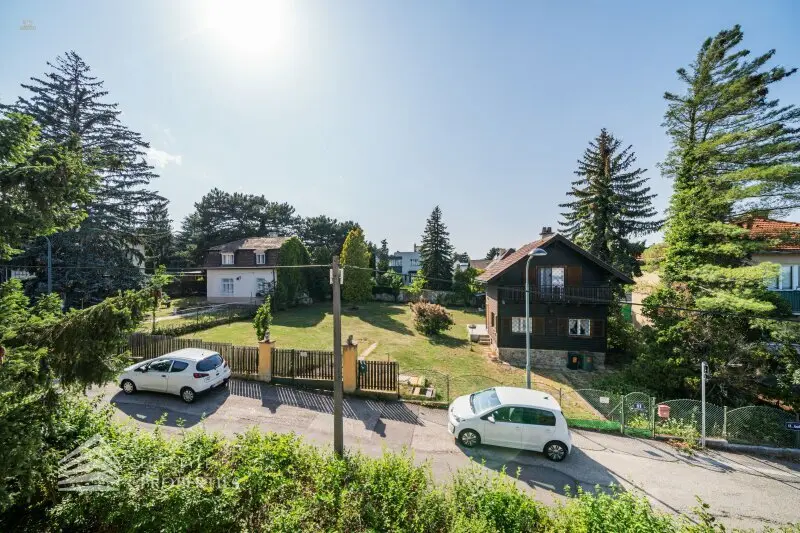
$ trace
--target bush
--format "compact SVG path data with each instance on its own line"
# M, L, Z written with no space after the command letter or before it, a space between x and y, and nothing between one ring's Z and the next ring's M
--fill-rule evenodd
M256 309L250 307L238 309L233 312L227 313L223 315L203 314L192 317L189 323L183 323L176 326L169 326L170 321L159 322L152 334L159 335L179 336L212 328L217 326L253 318Z
M258 309L253 320L253 326L256 331L257 339L258 341L265 340L269 340L269 332L272 321L271 305L271 299L268 295L263 304Z
M452 317L445 308L439 305L425 302L417 302L411 305L414 318L414 325L416 330L426 335L435 335L450 328L454 323Z

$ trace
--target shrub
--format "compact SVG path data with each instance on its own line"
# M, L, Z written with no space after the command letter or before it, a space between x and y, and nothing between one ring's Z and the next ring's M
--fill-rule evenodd
M271 305L271 299L268 295L263 304L258 309L253 320L253 326L256 331L257 338L260 342L262 340L269 341L269 332L272 321Z
M197 315L191 318L191 322L182 322L177 325L170 325L170 321L160 322L153 332L154 335L160 335L179 336L207 329L214 327L247 319L251 319L254 315L254 309L250 307L245 308L241 308L223 315L205 314Z
M439 305L425 302L417 302L412 305L412 310L414 317L414 325L417 330L426 335L434 335L450 328L454 323L452 317L445 308Z

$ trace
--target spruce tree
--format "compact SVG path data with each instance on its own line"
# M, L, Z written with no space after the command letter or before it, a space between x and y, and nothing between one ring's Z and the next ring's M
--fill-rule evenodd
M445 290L450 289L453 272L453 248L450 243L448 231L442 219L442 210L436 205L427 221L420 249L421 270L424 271L427 281L427 288L438 290Z
M657 231L662 222L652 219L657 213L651 202L655 196L646 185L645 169L635 167L636 157L631 146L621 148L622 142L604 128L586 149L575 173L580 178L572 182L572 188L567 194L574 200L559 206L568 210L561 214L565 218L561 223L563 233L596 256L628 274L640 274L636 258L645 248L644 242L630 239Z
M385 238L381 242L381 246L377 254L377 269L381 274L389 270L389 256L390 254L388 246L388 242Z
M777 274L776 264L750 265L750 256L769 244L752 238L740 224L748 214L778 212L796 204L800 190L800 109L769 98L769 88L796 71L766 66L775 51L751 58L748 50L739 48L743 35L738 25L704 41L694 62L686 69L679 69L677 74L686 87L682 94L665 93L668 106L664 122L673 144L663 167L664 174L674 181L665 236L666 252L660 268L664 286L646 301L646 314L653 320L656 334L648 354L654 380L671 383L680 392L696 392L697 370L702 359L710 362L713 374L710 390L727 403L751 401L757 396L778 397L800 406L796 392L800 366L793 344L800 339L797 325L768 319L789 315L789 308L776 293L767 290L767 280ZM687 313L666 307L698 308L703 313Z
M171 221L169 217L167 200L160 200L148 206L144 222L140 229L139 236L144 246L145 265L148 272L154 272L158 265L165 265L169 266L173 263L174 243L172 232Z
M102 180L93 192L94 199L88 210L89 215L82 225L79 239L73 233L59 235L58 240L62 242L62 253L78 254L62 257L66 268L54 270L54 276L69 300L74 292L80 292L91 299L99 299L114 291L138 285L143 281L137 270L119 264L125 257L138 263L142 258L135 248L143 243L138 238L139 228L150 205L162 198L147 188L151 180L157 177L145 156L149 146L139 135L122 124L117 103L108 103L102 81L90 74L90 67L71 50L47 65L52 69L41 78L31 78L31 83L21 85L30 95L21 97L10 109L32 116L40 126L43 139L63 145L75 137L81 145L86 163L97 171ZM106 279L105 283L95 283L98 272ZM39 256L43 250L31 249L28 255ZM77 268L94 264L95 271ZM88 247L78 245L92 240ZM65 274L71 270L70 279Z

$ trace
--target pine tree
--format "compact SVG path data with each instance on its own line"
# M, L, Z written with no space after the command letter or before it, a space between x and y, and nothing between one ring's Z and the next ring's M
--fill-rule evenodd
M563 213L562 232L575 242L603 260L628 274L640 274L636 258L645 248L644 241L631 241L632 237L645 235L659 229L661 222L653 220L657 210L651 205L655 194L650 194L644 169L634 167L636 158L631 146L620 150L622 142L604 128L585 151L575 173L580 178L572 182L572 188L567 194L575 200L559 205L568 210Z
M174 251L172 229L168 211L168 203L165 199L154 203L149 206L146 213L144 222L140 229L139 237L144 246L145 265L148 272L154 272L157 265L164 265L171 266Z
M665 93L669 106L664 120L673 145L663 166L664 174L675 181L665 236L666 250L661 270L664 287L646 300L646 313L653 321L657 333L650 351L652 365L661 369L654 374L693 393L699 361L708 360L714 372L709 390L723 396L717 401L750 401L757 396L780 397L800 407L795 389L800 366L795 349L790 345L800 339L797 325L767 319L789 314L788 306L774 293L767 290L767 279L776 275L776 265L749 265L750 255L767 245L752 238L738 223L746 214L781 210L796 204L800 190L800 110L768 98L770 86L795 72L781 67L766 68L775 51L749 59L748 50L738 49L744 35L737 26L705 41L690 68L678 70L678 76L687 87L683 94ZM709 314L688 313L667 309L666 306L699 308ZM772 379L778 387L764 387ZM728 365L735 361L735 371Z
M450 244L448 231L442 220L442 210L436 205L427 221L420 249L420 256L421 266L427 279L427 288L438 290L446 290L450 288L453 272L453 255L454 249Z
M373 282L372 273L369 268L370 254L361 228L357 226L349 232L342 249L341 263L344 268L344 283L342 287L342 298L349 302L363 302L371 299Z
M163 199L146 187L157 176L144 157L149 146L140 136L123 125L120 120L121 113L116 103L107 103L102 81L91 75L89 66L74 52L70 51L47 65L52 69L42 78L31 78L31 84L22 84L30 93L30 97L21 97L10 109L32 116L40 126L43 139L62 144L76 137L82 148L86 164L94 168L101 177L101 183L93 192L95 197L88 210L89 215L81 227L81 241L94 239L88 250L80 250L75 239L68 243L64 241L64 252L75 250L81 255L63 258L69 267L96 262L101 268L105 258L112 256L139 259L135 246L141 244L136 235L150 204ZM92 298L101 298L109 293L92 293L99 288L92 278L98 274L84 269L86 276L73 275L71 280L63 279L67 270L54 270L54 277L67 291L78 290ZM109 282L100 284L112 292L138 285L143 281L141 276L130 276L135 272L119 273L111 269L102 269ZM62 242L71 237L69 233L58 236ZM32 255L40 255L36 250L31 250ZM86 253L95 251L97 255L91 256Z
M381 246L377 254L377 270L382 273L389 271L389 256L390 254L388 246L388 242L385 238L381 242Z
M487 253L485 257L485 259L490 260L492 260L500 254L500 249L497 247L491 247Z

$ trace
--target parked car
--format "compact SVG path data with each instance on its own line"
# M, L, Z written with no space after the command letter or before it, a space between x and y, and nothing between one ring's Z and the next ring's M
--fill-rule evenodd
M551 461L562 461L571 451L572 445L570 433L559 405L548 393L516 387L495 387L456 398L449 407L448 431L465 447L472 447L481 443L543 452Z
M178 395L187 403L193 402L197 394L217 386L227 384L231 374L230 368L219 353L210 350L195 348L186 348L169 353L159 357L138 363L125 368L119 379L120 386L126 394L132 394L139 390L162 392Z

